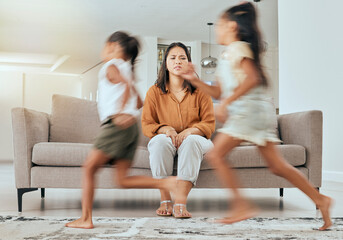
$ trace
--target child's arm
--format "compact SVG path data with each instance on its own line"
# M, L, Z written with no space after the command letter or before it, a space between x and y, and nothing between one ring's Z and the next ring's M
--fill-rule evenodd
M143 102L140 96L137 94L137 109L139 109L143 107Z
M137 106L136 104L137 109L139 109L143 107L143 102L139 94L136 89L137 88L133 85L132 84L132 89L135 93L137 96Z
M241 67L245 73L246 77L244 81L235 89L233 94L229 97L223 100L222 103L224 105L228 105L242 96L258 85L260 81L259 78L259 74L253 60L246 58L244 58L241 63Z
M183 78L188 80L191 84L200 89L207 94L215 98L215 99L219 99L221 95L221 89L220 85L215 86L211 86L205 83L201 80L195 75L194 67L190 62L186 71L187 72L181 73L181 75Z
M121 112L124 108L130 96L131 87L133 87L123 78L118 69L115 65L110 65L107 69L106 77L111 83L116 84L122 83L125 84L125 89L123 97L122 104L120 111ZM128 114L120 114L113 120L116 125L124 129L128 128L130 126L136 122L136 118L132 115Z
M130 86L128 82L123 78L118 69L115 65L110 65L107 69L107 75L106 73L107 78L111 83L116 84L121 83L125 84L125 90L122 103L121 110L121 112L124 108L130 96Z

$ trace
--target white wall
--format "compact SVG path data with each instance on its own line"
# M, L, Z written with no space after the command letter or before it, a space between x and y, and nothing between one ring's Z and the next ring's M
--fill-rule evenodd
M94 101L98 100L97 99L97 93L98 79L98 75L99 71L103 65L104 64L101 64L96 67L81 75L82 91L82 98Z
M1 114L0 121L0 161L13 159L13 150L11 116L11 109L15 107L22 106L23 100L23 96L22 92L23 88L22 73L12 72L0 72L0 110Z
M142 98L144 100L147 91L155 82L157 78L157 49L158 37L142 37L141 42L142 46L141 53L138 58L136 69L136 87Z
M11 117L11 109L15 107L24 107L44 112L51 113L51 99L53 94L62 94L77 97L81 97L81 81L79 76L77 75L46 74L26 73L11 71L0 71L0 110L1 114L0 123L0 161L4 161L13 160L12 122Z
M81 98L81 81L79 76L60 75L38 74L31 73L29 74L24 74L24 107L47 113L51 113L51 109L52 97L53 94L59 94Z
M262 64L264 68L266 74L268 78L268 82L269 86L268 88L270 97L273 97L275 106L277 108L279 108L279 64L278 60L279 54L278 48L269 46L267 51L263 54L262 59Z
M342 109L343 97L342 91L343 87L343 46L342 48L343 36L342 26L343 18L342 12L343 6L343 0L332 0L328 1L318 0L279 0L279 77L280 113L286 113L316 109L323 111L323 161L324 179L329 176L335 176L336 180L343 181L343 153L342 149L343 123L343 113Z

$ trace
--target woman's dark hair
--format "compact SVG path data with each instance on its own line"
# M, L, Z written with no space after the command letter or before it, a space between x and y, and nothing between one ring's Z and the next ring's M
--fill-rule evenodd
M132 66L132 70L134 73L134 66L136 62L136 59L139 53L140 48L140 44L137 38L132 36L130 36L126 33L121 31L116 31L118 32L114 32L108 39L107 42L118 42L119 44L122 48L126 57L131 60L130 61Z
M268 85L266 76L262 68L260 57L261 53L264 51L264 47L259 29L257 25L257 16L256 11L252 3L246 3L240 4L230 8L223 13L222 17L227 20L236 22L238 27L238 36L240 40L250 43L250 46L253 53L254 61L258 70L260 75L261 83L264 87Z
M183 43L179 42L175 42L171 44L170 44L166 50L160 70L158 76L158 78L155 83L157 87L161 89L163 93L167 93L166 87L169 82L169 70L168 72L166 61L167 63L167 58L171 49L175 47L179 47L183 49L185 52L189 63L190 61L191 63L191 57L189 52L187 48ZM183 87L188 89L191 93L192 94L196 89L189 81L185 80L184 81Z

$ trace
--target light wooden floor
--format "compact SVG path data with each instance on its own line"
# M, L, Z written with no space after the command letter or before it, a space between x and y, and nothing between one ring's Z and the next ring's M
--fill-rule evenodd
M0 215L44 216L78 217L81 213L81 204L80 200L81 194L81 189L46 189L46 195L45 199L40 199L40 191L37 191L24 194L23 199L23 211L20 215L17 211L17 199L13 165L10 163L0 163ZM94 216L99 217L151 217L155 216L155 210L158 206L159 202L159 194L158 190L119 190L109 189L107 190L97 189L94 205ZM261 210L260 217L320 217L319 212L315 210L314 204L301 192L297 189L285 189L284 195L283 199L279 197L279 189L243 189L245 195L251 199ZM230 195L226 190L220 189L193 189L190 194L189 198L188 207L194 217L202 217L207 216L211 217L224 216L227 208L227 199ZM321 192L332 197L336 201L332 211L332 217L343 217L343 183L328 182L324 182Z

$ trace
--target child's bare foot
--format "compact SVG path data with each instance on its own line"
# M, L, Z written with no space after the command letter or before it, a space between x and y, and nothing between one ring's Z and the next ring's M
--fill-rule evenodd
M330 209L333 203L333 201L331 198L324 195L322 195L323 200L318 204L317 205L322 214L322 217L324 221L324 225L323 226L319 228L320 231L325 230L331 226L332 226L332 222L330 216Z
M232 224L241 221L246 220L250 218L254 217L258 214L259 210L254 206L250 204L248 204L243 206L237 207L231 211L230 212L228 216L222 219L217 220L216 222L222 223L225 224Z
M92 219L86 220L84 220L80 218L76 220L65 224L66 227L74 228L78 228L91 229L94 227L92 221Z

